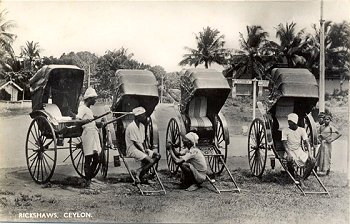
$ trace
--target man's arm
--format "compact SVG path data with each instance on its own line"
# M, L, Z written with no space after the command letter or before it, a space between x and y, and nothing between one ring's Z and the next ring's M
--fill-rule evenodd
M184 162L186 161L178 156L180 156L180 154L178 151L177 153L175 149L174 151L174 147L171 145L167 145L166 149L169 151L170 155L175 163L176 164L180 164ZM177 155L175 155L175 152L176 152Z
M336 140L343 135L336 129L337 128L331 127L332 129L332 133L335 133L337 135L335 137L330 139L331 140L327 140L328 143L331 143Z
M142 144L135 141L131 140L135 147L139 150L143 152L145 152L144 148Z
M287 140L282 140L283 146L288 155L290 155L290 151L287 143Z

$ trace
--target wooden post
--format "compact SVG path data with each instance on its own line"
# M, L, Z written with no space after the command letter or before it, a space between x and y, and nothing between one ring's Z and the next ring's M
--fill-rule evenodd
M324 29L323 10L323 0L321 0L321 9L320 28L320 63L319 67L320 71L319 80L319 112L325 112L325 60L324 37Z
M164 83L163 79L164 81L164 76L162 73L161 82L161 92L160 103L162 103L163 99L164 84L163 81Z
M256 99L257 101L256 96L256 86L257 80L255 77L252 81L253 87L253 120L255 119L256 115L256 110L255 112L256 106Z
M88 87L90 87L90 65L88 65Z
M350 187L350 153L349 149L350 139L350 124L348 123L348 134L347 151L347 186ZM350 120L350 106L348 102L348 121ZM350 97L350 91L348 91L348 100ZM350 78L349 80L349 88L350 86Z

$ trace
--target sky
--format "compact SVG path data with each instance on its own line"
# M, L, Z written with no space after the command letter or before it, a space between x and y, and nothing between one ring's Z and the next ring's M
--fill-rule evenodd
M171 1L80 1L73 0L67 1L18 1L0 0L0 10L7 9L7 19L15 21L17 26L10 31L18 35L14 45L15 54L20 54L20 47L25 45L26 41L38 42L41 49L41 56L50 56L59 57L64 53L84 51L89 51L101 56L108 50L117 50L122 47L127 48L129 53L133 53L136 60L153 66L160 65L168 72L178 71L182 68L178 65L186 51L184 47L196 48L195 35L208 26L219 30L221 34L225 36L226 48L239 49L239 32L246 36L246 25L261 25L270 35L270 39L275 40L275 28L280 23L293 22L297 23L297 30L305 28L307 32L312 32L311 24L319 24L321 1L310 0L306 1ZM324 19L336 22L350 21L350 0L324 0Z

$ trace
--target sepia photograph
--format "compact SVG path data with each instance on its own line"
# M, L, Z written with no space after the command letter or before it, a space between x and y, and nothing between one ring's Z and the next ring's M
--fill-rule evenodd
M0 223L160 223L331 224L349 224L350 208L349 96L350 62L350 0L209 0L205 1L57 0L0 0Z

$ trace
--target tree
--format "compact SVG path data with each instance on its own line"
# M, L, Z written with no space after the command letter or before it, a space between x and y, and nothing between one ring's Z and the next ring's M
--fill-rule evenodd
M295 29L296 23L292 22L290 24L286 23L285 27L281 22L276 29L276 37L279 38L280 42L279 48L280 52L280 57L285 57L287 61L288 65L288 67L305 67L307 62L305 58L302 56L303 52L304 44L306 44L304 37L303 38L304 33L304 29L300 30L297 34Z
M326 21L324 25L325 33L325 69L326 77L340 76L341 79L343 79L345 74L350 70L349 59L350 61L350 26L349 22L345 21L338 23L334 23L330 21ZM317 53L314 57L310 59L313 66L311 68L314 74L318 77L319 71L320 32L320 29L313 23L314 32L315 32L313 39L315 43L315 50Z
M32 42L28 41L27 40L25 48L24 46L22 46L21 51L21 56L26 58L27 61L29 66L29 69L32 69L35 62L35 61L39 59L40 61L40 47L38 42L30 41ZM26 64L26 61L25 62Z
M6 19L7 14L7 10L2 10L0 13L0 64L4 69L6 71L12 71L12 65L14 64L15 58L14 52L12 46L13 43L17 36L9 31L16 26L14 21Z
M273 42L268 40L268 33L264 31L262 27L254 25L252 26L247 26L247 38L245 38L241 32L240 35L240 50L236 50L229 60L229 66L224 72L226 77L241 78L245 78L249 79L256 78L261 79L265 78L265 71L271 67L276 60L277 45Z
M225 55L227 54L227 50L223 48L225 43L224 39L224 35L220 35L220 33L217 29L213 29L209 27L203 28L202 32L195 36L197 43L197 49L194 49L187 47L184 48L190 52L190 53L183 55L183 60L178 65L183 66L189 65L190 66L194 65L196 67L199 65L204 63L205 68L208 68L214 62L221 65L225 63Z
M122 47L118 50L110 51L108 50L103 56L99 57L97 64L96 73L96 77L98 85L95 87L99 95L103 98L108 98L112 96L113 92L114 82L113 77L115 76L115 72L119 69L150 69L152 66L140 63L133 59L132 60L133 55L132 53L128 53L128 49Z

